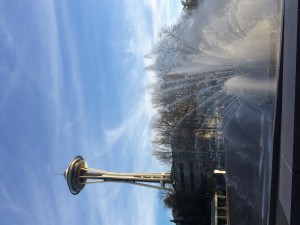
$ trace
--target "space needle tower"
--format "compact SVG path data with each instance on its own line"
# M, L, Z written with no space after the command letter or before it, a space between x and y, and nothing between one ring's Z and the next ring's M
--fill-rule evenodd
M165 187L165 184L171 184L170 173L166 172L150 173L117 173L105 171L102 170L89 168L87 164L84 159L80 156L76 156L70 164L68 168L64 173L64 176L67 181L68 186L70 191L73 195L77 195L85 186L87 184L99 183L108 182L114 182L125 183L143 186L162 190L173 191L173 189Z

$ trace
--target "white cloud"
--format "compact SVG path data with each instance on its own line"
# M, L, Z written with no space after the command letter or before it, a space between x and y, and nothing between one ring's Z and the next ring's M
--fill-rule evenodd
M52 168L57 166L62 154L61 138L63 128L67 128L63 122L62 115L66 115L69 109L64 106L62 98L63 86L63 72L61 51L56 10L53 2L35 2L31 5L27 4L33 14L31 22L35 32L23 32L21 37L16 34L13 26L16 21L10 18L6 18L6 23L0 23L3 31L6 34L8 46L16 49L15 67L13 73L11 73L11 81L9 86L0 100L0 108L4 106L6 101L10 94L10 89L15 86L21 88L28 83L32 85L33 90L41 90L42 95L41 98L46 102L42 105L38 102L29 102L38 109L42 108L46 110L51 109L47 113L39 112L45 118L51 120L50 135L46 134L47 127L42 127L44 123L38 127L42 133L40 138L48 142L51 140L52 147L51 152L44 152L45 156L41 161L35 159L43 149L36 150L38 144L34 143L36 137L32 137L29 129L25 132L28 139L24 140L18 137L14 137L19 143L20 148L22 148L26 157L22 154L14 155L19 150L11 149L6 149L10 154L8 159L2 166L7 167L7 163L17 162L4 177L11 176L10 181L0 188L0 197L3 201L0 204L0 212L9 211L13 217L22 221L22 224L75 224L76 216L76 207L67 202L65 195L66 191L65 180L60 180L57 184L53 180L57 181L53 171L49 174L43 170L44 163ZM82 103L82 93L78 77L76 63L77 63L76 54L77 54L74 43L70 41L71 55L75 58L71 58L71 63L74 87L80 112L78 120L84 124L85 118ZM39 61L34 62L34 66L28 64L32 52L40 56ZM32 119L32 129L38 128L34 119L24 116L25 120ZM13 124L12 129L21 129ZM2 12L2 15L7 15L9 12ZM38 43L32 41L32 35ZM59 182L63 182L65 186L61 186ZM73 121L68 125L73 126ZM66 24L66 29L70 26ZM88 133L84 129L83 133ZM87 141L87 137L82 138ZM71 32L69 29L65 32ZM72 142L70 139L68 145ZM12 174L18 174L13 177ZM25 24L30 20L26 20ZM69 210L67 214L65 210ZM15 110L20 108L15 107ZM22 85L23 80L25 84Z
M175 22L181 8L180 4L176 4L173 0L163 1L156 0L154 1L146 0L142 1L138 0L126 0L126 19L132 31L131 38L127 44L127 53L134 56L136 61L135 65L128 65L128 72L134 80L141 76L145 76L139 88L141 90L139 100L131 105L127 106L126 115L123 115L124 119L118 127L112 128L105 131L105 135L108 149L114 150L114 146L118 144L117 154L115 157L114 167L121 168L125 165L135 172L143 172L158 171L162 169L156 160L152 157L151 148L151 134L149 126L149 122L154 112L150 102L151 96L151 87L154 77L153 73L148 71L142 71L138 66L142 64L145 67L151 64L153 59L143 57L151 52L159 31L163 25L169 25ZM111 196L111 201L118 203L102 204L98 207L101 212L102 224L134 224L152 225L156 224L157 212L158 205L157 190L152 190L148 188L138 187L130 187L124 191L117 183L113 189L102 186L102 194L97 198L107 198L107 194L113 192ZM128 195L130 199L129 205L120 195ZM145 9L150 13L151 22L145 15ZM122 208L122 214L117 213L118 207ZM126 220L122 220L125 214ZM178 13L175 17L174 12ZM131 85L130 89L135 88Z
M120 127L110 130L106 130L105 133L105 138L106 142L110 145L112 145L117 142L124 133L126 130L126 125L121 125Z
M154 43L160 31L163 26L169 26L175 23L179 16L182 7L179 1L167 0L162 1L160 0L126 0L126 18L129 22L129 25L132 27L133 31L132 39L129 42L127 51L135 54L140 59L151 52ZM145 15L145 10L149 10L151 22ZM143 59L147 66L146 61L150 59Z
M64 17L59 21L66 35L65 48L70 51L66 53L70 61L69 67L72 84L71 90L75 100L77 114L66 119L72 112L63 103L62 95L64 90L63 70L59 31L55 4L50 2L33 3L38 32L36 36L43 40L44 56L38 63L44 66L45 71L30 71L36 82L41 82L37 85L47 93L49 102L44 103L51 109L49 118L53 119L52 126L54 137L51 137L53 150L45 155L45 163L51 164L51 168L60 168L61 162L65 162L72 152L60 149L65 146L70 147L75 137L66 137L66 133L75 129L79 129L81 148L88 149L91 145L96 149L104 147L100 154L106 151L114 150L114 157L120 156L118 160L107 162L124 168L123 164L136 171L146 171L160 169L151 155L150 147L151 139L148 124L153 112L151 107L149 90L145 89L151 82L151 73L147 72L142 83L143 87L138 102L129 106L123 120L118 127L109 127L104 133L105 143L91 143L85 109L85 105L78 66L79 62L77 45L72 36L71 22L67 10L61 8ZM18 201L17 197L8 192L7 186L0 187L0 195L6 202L1 202L0 207L7 207L19 214L24 210L30 215L29 211L35 213L34 217L30 218L30 224L75 224L78 219L77 212L85 208L84 214L89 214L90 224L114 224L135 224L152 225L156 223L157 191L141 187L132 187L128 188L124 185L115 185L112 190L110 185L97 185L90 187L79 196L66 195L67 188L64 180L60 180L49 173L49 166L46 173L41 167L40 162L35 162L39 171L33 170L33 165L23 173L29 178L26 184L27 196L32 198L32 202L28 203L28 208L24 208L24 204ZM159 31L161 22L168 24L172 19L172 13L174 9L174 1L149 1L127 0L127 19L133 31L131 39L128 43L127 50L136 57L136 61L146 66L149 62L143 57L151 51L155 37ZM26 51L34 50L32 46L25 46L31 49L21 49L22 57L17 59L20 70L26 68ZM35 153L29 147L36 146L28 140L28 148L25 155L32 160ZM133 77L144 76L139 69L132 67L127 70L132 71ZM149 24L144 14L145 7L151 11L152 24ZM9 44L15 44L14 36L10 36L9 30L5 30ZM98 155L94 152L87 152L87 158ZM0 106L5 103L7 97L0 99ZM131 202L129 206L124 196L128 196ZM119 144L118 153L114 148L115 144ZM149 26L152 27L153 33L149 32ZM43 77L39 76L43 72ZM46 157L50 154L50 159ZM22 161L30 160L26 158ZM63 157L59 158L63 153Z
M104 160L104 162L111 164L116 171L129 172L145 172L156 171L160 169L155 160L152 158L150 145L151 141L151 137L148 125L150 116L147 108L148 104L145 105L145 95L141 95L141 97L131 110L127 111L125 118L119 126L113 129L109 129L105 131L106 143L105 147L107 151L105 157L109 159L110 155L115 160ZM129 224L127 225L135 224L152 225L156 224L158 199L157 198L157 190L152 190L148 188L135 186L127 184L113 184L98 184L91 190L85 190L90 197L90 202L101 215L101 220L102 224ZM93 221L97 221L97 217L93 217ZM101 160L100 158L97 160L93 159L93 162ZM103 153L99 157L103 158Z
M160 1L162 0L144 0L144 3L150 8L152 16L153 39L156 40L158 33L159 33L162 26L169 26L175 23L182 8L182 6L179 1L169 0Z

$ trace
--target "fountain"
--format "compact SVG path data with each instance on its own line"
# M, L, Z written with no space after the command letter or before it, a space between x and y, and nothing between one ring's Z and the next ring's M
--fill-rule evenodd
M225 152L225 161L227 173L227 191L229 198L229 211L231 224L251 224L263 225L268 224L268 215L269 211L272 159L272 141L274 106L276 102L276 90L278 77L282 12L282 2L278 0L233 0L229 1L209 0L199 1L198 9L183 14L179 22L171 28L166 28L162 31L159 43L153 53L156 57L156 63L149 68L156 71L158 81L153 96L153 101L158 110L158 116L156 122L157 134L154 143L165 153L173 149L184 149L183 140L190 140L187 148L199 159L201 171L205 171L204 162L212 158L216 167L222 167L221 159L211 149L219 153ZM214 146L204 154L203 140L213 140L213 145L208 141L207 146ZM187 128L192 131L187 135ZM209 176L209 170L205 174Z

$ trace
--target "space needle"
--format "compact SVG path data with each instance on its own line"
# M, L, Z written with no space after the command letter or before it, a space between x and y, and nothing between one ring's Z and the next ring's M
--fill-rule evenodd
M144 173L115 173L97 169L89 168L82 156L76 156L70 164L68 168L64 173L64 176L67 181L68 186L70 191L73 195L77 195L85 186L87 184L102 183L106 182L125 183L137 185L152 188L169 191L173 191L173 188L167 188L164 184L171 184L170 173L168 172Z

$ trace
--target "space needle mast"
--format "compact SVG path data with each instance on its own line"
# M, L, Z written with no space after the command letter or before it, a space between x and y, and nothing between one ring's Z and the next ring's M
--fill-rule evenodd
M131 184L154 188L162 190L173 191L173 188L166 188L165 184L171 184L170 173L166 172L150 173L117 173L105 171L102 170L89 168L87 164L84 159L80 156L76 156L70 164L68 168L64 173L64 176L67 182L70 192L74 195L78 194L85 186L87 184L99 183L108 182L118 182Z

